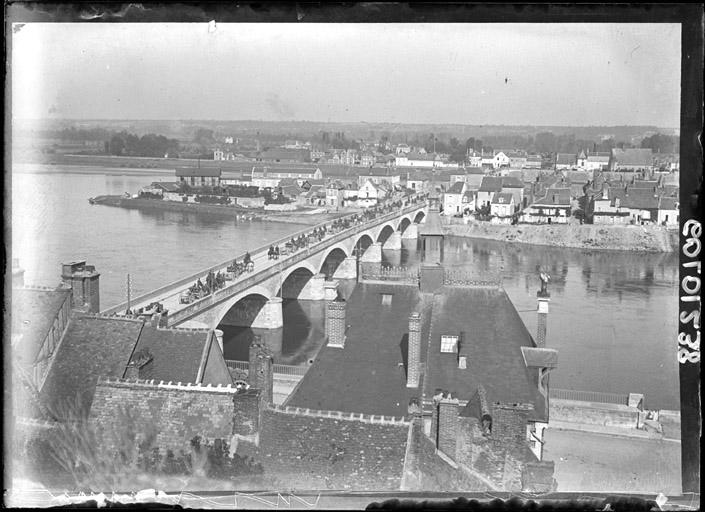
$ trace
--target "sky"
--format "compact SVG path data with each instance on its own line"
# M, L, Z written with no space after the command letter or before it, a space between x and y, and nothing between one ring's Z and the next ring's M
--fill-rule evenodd
M628 125L680 126L680 24L263 24L152 23L30 23L12 30L12 111L15 119L188 119L418 123L591 126Z

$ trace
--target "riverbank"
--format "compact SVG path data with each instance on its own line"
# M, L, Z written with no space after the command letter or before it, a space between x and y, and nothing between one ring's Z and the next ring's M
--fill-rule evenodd
M445 224L443 228L444 234L461 237L486 239L527 244L569 248L649 252L672 252L678 249L678 230L669 230L656 226L581 225L572 224L562 225L532 225L528 224L508 225L498 225L477 222L468 224Z
M311 213L306 211L282 212L268 212L237 207L208 204L180 203L178 202L139 198L129 198L113 195L104 195L93 198L95 206L110 206L130 209L172 211L173 212L198 213L212 215L218 215L247 220L307 225L316 225L344 215L344 213Z

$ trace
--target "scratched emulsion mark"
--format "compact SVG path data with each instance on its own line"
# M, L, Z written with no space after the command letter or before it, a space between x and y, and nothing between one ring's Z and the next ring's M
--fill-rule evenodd
M25 25L25 23L13 23L12 27L13 33L14 34L16 34L20 32L21 30Z

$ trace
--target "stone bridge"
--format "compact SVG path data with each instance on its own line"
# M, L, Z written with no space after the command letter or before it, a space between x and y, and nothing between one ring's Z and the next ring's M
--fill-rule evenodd
M270 329L283 327L282 299L319 300L335 298L337 283L333 279L353 279L357 277L358 265L379 265L382 261L382 249L401 250L403 238L414 239L418 238L418 224L425 220L427 206L426 201L420 200L398 209L355 224L335 233L330 222L310 227L250 252L255 265L253 272L244 274L231 281L226 281L225 287L189 304L180 304L179 296L199 279L204 282L208 272L224 272L231 259L131 300L129 307L134 311L159 301L168 312L167 325L176 326L192 321L213 329L222 324ZM315 229L325 226L328 230L322 239L290 254L280 256L278 260L269 259L267 252L271 245L282 246L292 238L309 234ZM102 312L106 314L126 314L128 303L123 303ZM244 255L238 255L236 259L241 261Z

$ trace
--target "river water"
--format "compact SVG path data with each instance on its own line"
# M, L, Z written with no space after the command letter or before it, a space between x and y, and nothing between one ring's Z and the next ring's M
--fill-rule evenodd
M541 266L551 274L547 346L559 350L559 366L551 375L551 387L620 393L645 393L648 408L679 409L678 372L676 360L678 262L676 254L643 254L557 249L474 239L445 238L445 265L479 276L502 272L504 287L531 333L536 331L537 266ZM101 309L124 301L126 273L131 273L134 296L301 229L300 225L237 220L220 216L159 211L149 212L91 205L86 200L95 195L133 193L151 181L168 180L169 176L81 174L56 172L40 174L12 173L12 257L19 258L28 284L54 286L59 282L61 262L84 258L100 272ZM286 301L284 309L285 328L272 336L282 345L274 357L282 364L306 364L320 345L323 331L323 309L310 303ZM234 328L226 332L226 358L246 359L245 347L252 331ZM419 261L415 243L406 241L401 252L384 251L385 265L415 266ZM47 170L39 165L31 170Z

